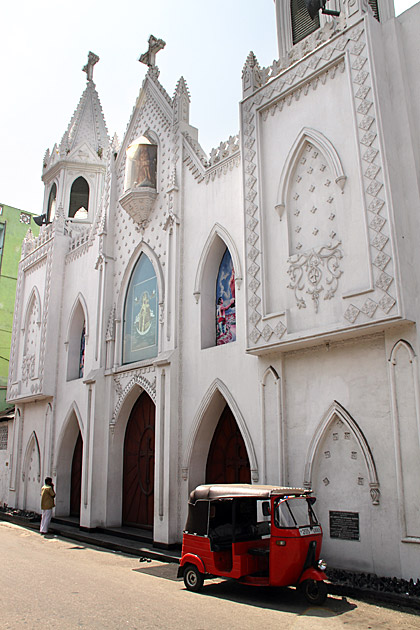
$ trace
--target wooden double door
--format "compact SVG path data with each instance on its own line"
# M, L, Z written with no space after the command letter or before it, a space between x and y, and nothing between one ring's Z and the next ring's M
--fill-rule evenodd
M217 483L251 483L250 465L244 440L232 412L227 404L226 405L216 427L212 440L209 451L206 469L206 483L210 484Z
M83 454L83 440L80 431L79 431L74 450L72 459L71 478L70 503L70 516L80 517L81 495L82 468Z
M143 392L134 405L127 425L124 444L123 487L122 520L124 524L147 529L152 529L153 525L154 505L154 476L155 454L155 405L147 393Z

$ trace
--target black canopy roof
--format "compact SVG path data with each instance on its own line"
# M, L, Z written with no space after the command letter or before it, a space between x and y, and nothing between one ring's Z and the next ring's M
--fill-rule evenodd
M225 499L243 497L251 497L257 499L264 499L268 500L272 496L308 495L313 491L303 488L245 484L214 484L212 485L200 485L190 493L189 503L194 504L199 500L210 500Z

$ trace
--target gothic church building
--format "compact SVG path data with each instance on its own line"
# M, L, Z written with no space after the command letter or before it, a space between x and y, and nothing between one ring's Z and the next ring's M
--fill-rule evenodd
M420 565L420 508L419 285L420 77L417 52L420 27L420 3L395 19L392 0L329 0L341 16L309 20L302 0L275 0L279 59L265 69L250 52L243 69L239 136L232 135L207 157L189 120L190 95L181 76L172 98L159 81L156 55L165 43L151 36L148 51L140 59L149 67L122 142L109 137L92 73L98 57L91 52L85 69L88 82L62 141L45 154L43 169L45 222L36 238L29 231L24 241L18 279L7 399L16 405L6 501L11 506L39 511L40 484L47 474L54 478L57 494L56 516L75 516L83 528L133 526L149 530L156 545L169 546L181 541L189 492L202 482L242 482L312 487L318 499L315 509L324 527L323 555L331 566L415 579ZM354 535L337 535L332 518L351 513Z

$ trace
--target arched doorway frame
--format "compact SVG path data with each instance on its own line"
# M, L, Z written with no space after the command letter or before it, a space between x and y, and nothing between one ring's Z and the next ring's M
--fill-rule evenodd
M120 526L122 521L123 479L124 453L124 443L127 425L134 405L144 391L148 394L156 408L156 391L150 382L145 378L139 375L133 377L124 389L116 405L110 427L109 453L107 499L107 525ZM155 480L156 478L156 467L157 457L155 457Z
M245 421L237 403L226 385L219 379L215 379L206 392L195 415L183 460L182 473L183 478L188 481L188 493L205 479L206 464L210 445L213 435L221 414L226 404L229 406L244 440L250 464L252 482L257 483L259 479L259 472L257 459L252 439Z
M81 414L77 404L74 400L67 413L58 438L54 469L56 472L56 516L69 515L70 511L71 473L74 450L79 432L80 431L82 439L85 444L85 432ZM83 453L82 470L85 465L85 453Z

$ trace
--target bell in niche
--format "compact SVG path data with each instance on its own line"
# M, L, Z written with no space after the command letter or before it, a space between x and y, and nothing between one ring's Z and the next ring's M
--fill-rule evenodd
M151 143L147 137L142 136L129 145L126 152L127 158L126 173L125 190L140 188L151 188L156 189L157 153L157 146Z

